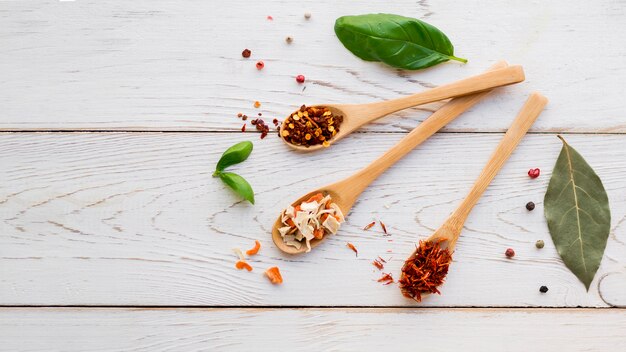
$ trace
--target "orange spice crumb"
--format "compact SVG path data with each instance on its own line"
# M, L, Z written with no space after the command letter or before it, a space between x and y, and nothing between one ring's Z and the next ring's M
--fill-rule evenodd
M242 270L245 269L250 272L250 271L254 270L253 269L247 262L240 260L236 262L235 266L238 270Z
M273 284L281 284L283 283L283 279L281 274L279 268L275 266L268 269L265 272L266 275L272 283Z
M262 105L261 104L259 101L255 101L254 103L254 107L257 108L258 108Z
M250 256L254 255L258 253L261 247L261 245L259 241L257 240L255 240L255 246L251 249L247 250L246 253L249 257Z
M358 258L358 251L356 247L352 244L348 242L347 245L347 247L351 249L351 250L355 252L355 253Z

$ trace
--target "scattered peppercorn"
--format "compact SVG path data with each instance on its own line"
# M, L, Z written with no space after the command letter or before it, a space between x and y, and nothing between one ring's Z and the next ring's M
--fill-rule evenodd
M245 132L246 128L246 124L244 123L241 129L242 132Z
M309 12L305 12L304 16L305 20L306 18L307 20L311 18L311 13Z
M506 257L511 258L515 256L515 252L512 248L508 248L505 252Z
M545 293L548 292L548 287L546 286L541 286L539 290L541 293Z
M275 117L273 120L273 123L276 127L278 125L278 121Z
M240 118L244 115L242 113L238 113L237 116L238 117Z
M247 120L248 116L247 115L243 115L242 118L242 120L245 120L243 121Z
M260 112L259 111L258 116L262 116L262 113Z
M543 248L545 244L543 240L537 240L535 246L539 249Z
M263 69L264 68L264 64L263 61L258 61L256 64L256 68L259 70Z
M251 51L248 49L244 49L242 52L242 56L245 58L249 58L251 55Z
M540 169L538 168L533 168L535 169L530 169L528 172L528 176L531 178L536 178L540 176Z
M301 84L305 82L305 76L303 75L297 75L296 77L296 81Z
M257 130L261 132L261 139L264 139L267 135L269 131L269 126L265 124L265 122L261 119L253 119L252 121L251 119L251 124L255 126Z
M339 127L343 120L343 116L336 116L326 107L307 107L303 104L299 110L293 113L287 118L286 123L281 127L280 136L287 142L296 145L302 145L306 147L322 144L325 148L330 145L329 140L335 136L339 131Z
M257 108L258 108L262 105L261 104L259 101L255 101L254 103L254 107Z
M289 36L288 35L285 39L285 40L287 44L291 44L293 41L293 37Z
M531 201L526 204L526 209L529 211L531 211L535 209L535 203Z

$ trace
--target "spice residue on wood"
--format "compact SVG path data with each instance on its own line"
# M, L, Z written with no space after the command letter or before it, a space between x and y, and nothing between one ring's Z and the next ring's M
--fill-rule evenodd
M338 205L332 201L330 195L325 196L321 193L317 193L305 201L295 206L290 206L282 211L281 216L281 222L283 226L278 229L283 239L285 244L300 249L304 241L307 247L307 252L311 251L310 241L313 239L321 239L327 234L335 234L344 220L344 217Z
M329 140L333 138L339 131L339 127L343 121L343 116L339 115L334 115L328 107L309 107L302 105L299 110L291 114L286 120L281 129L280 134L284 140L291 144L300 145L307 147L321 144L327 148L330 144Z
M402 269L402 274L399 281L400 287L404 296L420 302L423 294L430 293L440 293L438 287L443 283L446 276L452 259L451 254L448 249L440 248L440 242L426 241L420 241L413 256L407 259Z

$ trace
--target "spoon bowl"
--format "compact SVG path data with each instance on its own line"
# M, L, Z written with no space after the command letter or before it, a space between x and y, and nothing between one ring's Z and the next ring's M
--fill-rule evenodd
M323 104L315 105L311 107L327 107L334 116L343 116L343 122L338 126L339 132L329 140L329 146L366 124L389 114L408 108L451 98L487 91L497 87L518 83L525 80L523 68L518 65L509 66L504 62L500 62L495 66L499 68L492 69L484 73L408 96L392 100L363 104ZM307 152L315 151L325 148L322 144L308 146L292 144L283 137L282 133L286 128L290 115L282 122L280 130L280 138L290 147L298 151Z

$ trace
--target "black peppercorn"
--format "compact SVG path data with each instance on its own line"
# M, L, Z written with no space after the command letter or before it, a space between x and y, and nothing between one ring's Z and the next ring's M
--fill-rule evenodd
M546 286L541 286L539 290L541 293L545 293L548 292L548 287Z
M529 211L531 211L535 209L535 206L534 202L531 201L526 204L526 209Z

